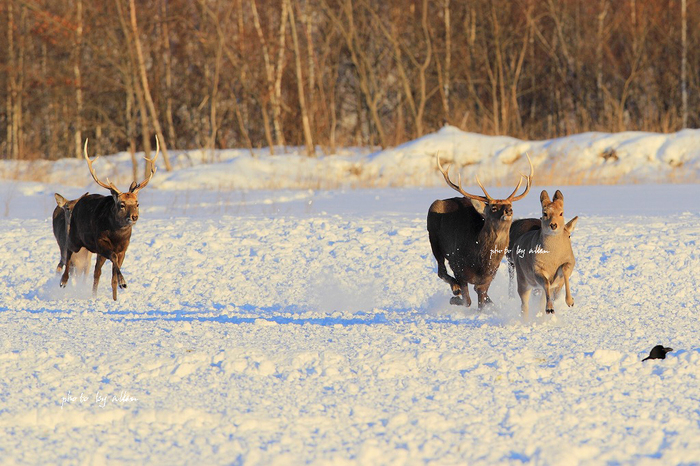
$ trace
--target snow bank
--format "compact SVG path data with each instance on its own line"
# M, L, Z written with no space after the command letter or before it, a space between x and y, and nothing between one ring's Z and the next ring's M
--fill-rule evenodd
M524 153L530 154L536 172L535 183L565 185L697 182L700 169L700 130L686 130L670 134L634 132L614 133L588 133L542 141L525 141L509 137L482 135L464 132L454 127L446 126L437 132L384 151L368 153L366 149L342 149L338 154L307 158L299 148L275 149L278 155L270 156L267 150L220 150L170 151L173 172L165 173L162 159L158 164L161 170L151 185L162 190L204 189L219 190L296 189L334 189L348 187L441 186L444 182L435 167L435 154L439 153L445 162L453 162L461 171L465 185L474 185L474 177L478 174L483 183L510 186L515 184L519 173L528 171ZM93 186L82 160L64 159L56 162L39 161L32 163L5 161L0 162L0 176L9 179L33 180L75 186ZM122 153L102 158L95 166L100 175L126 187L132 180L132 166L129 154Z

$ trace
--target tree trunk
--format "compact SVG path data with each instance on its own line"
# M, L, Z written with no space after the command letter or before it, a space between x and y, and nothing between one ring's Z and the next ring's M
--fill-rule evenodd
M161 35L163 55L166 92L166 109L165 116L167 125L169 141L171 145L176 145L176 139L175 128L173 118L173 93L172 70L172 55L170 45L170 36L169 32L167 4L168 0L162 0L161 7L161 14L162 20Z
M17 158L15 147L14 132L14 101L16 97L16 87L17 73L15 57L14 42L14 27L15 29L14 19L13 0L7 1L7 53L8 57L7 84L6 107L7 120L6 127L6 137L7 151L12 158Z
M444 123L451 123L450 104L451 80L451 43L451 29L450 6L450 0L444 0L443 9L445 28L445 58L443 84L443 97Z
M142 88L140 84L137 69L138 67L133 44L132 33L130 28L126 21L125 15L121 5L121 0L115 0L123 33L127 44L128 61L128 74L125 78L132 93L135 95L140 113L141 133L143 148L145 155L149 158L152 148L150 138L151 133L148 124L148 113ZM135 151L136 147L135 140L136 135L134 130L133 140L130 140L130 151L132 151L132 165L134 173L134 181L137 180L138 161L135 156ZM146 165L145 169L146 175L149 168ZM127 120L133 117L127 116Z
M133 74L128 74L125 85L127 86L126 91L126 107L125 112L127 127L127 137L129 144L129 151L132 163L132 170L133 180L137 180L138 176L138 162L135 155L136 149L135 129L134 106L134 97L135 91L134 89Z
M275 88L275 71L271 59L266 39L262 29L256 4L256 0L251 0L250 3L253 16L253 21L258 37L260 41L265 69L265 75L267 83L269 100L273 115L274 139L280 145L281 137L281 122L279 121L280 111L280 106ZM266 135L269 134L269 119L266 108L262 108L263 117L266 127ZM274 143L268 135L270 154L274 156ZM282 27L286 21L285 16L285 5L281 14Z
M82 79L81 70L82 45L83 39L83 5L82 0L76 0L76 30L75 35L73 67L75 83L75 100L76 108L74 142L75 157L81 159L82 155L83 105Z
M160 143L160 147L163 154L163 160L167 172L172 170L169 160L166 141L163 135L162 129L158 119L158 114L156 109L150 92L143 53L136 20L136 10L134 0L129 0L130 10L130 18L136 54L145 101L149 108L152 122Z
M283 0L279 32L278 56L276 70L273 107L273 124L275 128L276 137L278 145L284 148L286 143L281 122L281 85L283 72L285 63L286 28L288 11L287 2Z
M209 147L213 154L216 147L216 137L218 130L217 114L218 94L219 81L221 69L224 44L224 39L220 36L218 37L214 73L211 92L210 115L210 124L211 132L210 136Z
M601 104L603 95L603 55L604 33L604 29L605 19L607 15L607 0L600 0L600 10L598 16L596 54L596 78L597 96L599 101L599 105Z
M315 149L310 124L308 109L306 104L302 68L299 43L296 26L296 21L293 7L288 0L284 0L287 5L295 54L296 71L298 87L299 103L302 116L302 121L305 143L307 151L307 155L311 157L315 156Z
M682 128L688 128L688 101L687 78L687 54L688 50L687 37L687 0L681 0L681 33L682 37L681 42L682 51L681 70L682 119Z

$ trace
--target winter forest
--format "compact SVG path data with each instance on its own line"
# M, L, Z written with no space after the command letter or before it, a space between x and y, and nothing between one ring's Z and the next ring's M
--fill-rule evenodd
M97 153L151 151L154 134L161 138L165 163L168 168L168 148L267 148L280 154L286 145L305 147L308 156L346 146L390 147L435 131L446 124L471 132L531 139L545 139L589 131L619 132L628 130L671 132L699 125L700 28L700 3L683 0L262 0L116 0L89 2L82 0L3 0L0 4L0 103L0 157L26 160L80 157L84 139L89 136Z

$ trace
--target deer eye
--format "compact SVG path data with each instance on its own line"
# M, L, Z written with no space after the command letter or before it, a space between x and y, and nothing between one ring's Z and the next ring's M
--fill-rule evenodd
M564 212L560 213L560 217L563 217L563 213Z
M496 206L492 206L491 209L491 211L495 213L496 211L497 213L498 209Z
M126 205L124 202L120 202L119 206L121 210L122 209L125 209Z

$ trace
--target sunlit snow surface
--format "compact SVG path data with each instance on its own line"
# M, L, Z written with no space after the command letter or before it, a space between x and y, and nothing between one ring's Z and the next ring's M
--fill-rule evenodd
M54 190L74 199L86 188L1 181L0 192L0 463L273 464L563 464L688 464L700 461L700 340L699 297L700 185L563 187L566 218L581 217L571 241L578 261L572 279L575 308L556 301L556 318L534 314L537 298L533 299L530 322L521 322L518 298L509 298L505 262L490 290L496 306L482 313L449 305L450 288L438 278L425 229L425 215L432 200L453 196L449 188L328 191L219 191L145 189L140 196L142 210L122 269L128 284L115 302L111 299L109 262L105 266L97 298L92 299L90 279L74 279L62 290L55 270L59 255L50 224ZM535 186L527 198L514 204L515 217L537 216L540 186ZM666 360L641 361L657 343L674 348ZM493 188L492 195L508 195L510 188Z

